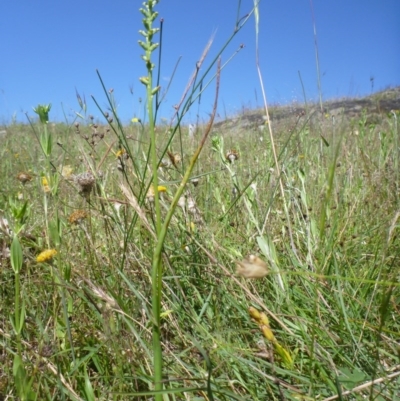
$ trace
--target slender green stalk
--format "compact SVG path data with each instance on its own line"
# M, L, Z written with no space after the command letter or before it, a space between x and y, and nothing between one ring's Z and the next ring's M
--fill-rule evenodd
M162 226L158 234L157 243L154 251L152 267L153 293L152 305L153 315L153 345L154 349L155 385L156 390L161 389L162 369L162 356L160 330L160 319L162 288L162 265L161 260L163 247L170 222L186 185L189 180L195 164L204 146L206 140L211 130L216 112L219 86L219 79L220 63L218 63L217 86L215 102L213 112L204 135L197 149L192 157L185 174L172 201ZM156 394L156 400L162 400L162 394Z
M314 42L315 52L316 61L317 75L317 81L319 97L320 109L321 113L323 113L322 95L321 82L320 66L319 59L318 47L317 38L316 26L314 12L313 4L312 0L310 0L310 4L312 17L313 25Z
M153 179L152 180L155 202L155 217L156 232L158 239L157 243L162 245L163 241L160 237L161 227L161 218L160 203L158 193L158 162L156 150L155 121L153 106L155 94L159 91L159 87L153 88L153 73L154 65L151 60L152 52L158 47L158 43L153 43L153 36L160 30L157 28L153 28L153 23L158 14L154 9L159 0L148 0L140 10L144 17L143 22L145 30L139 32L146 40L138 42L145 52L142 57L145 62L148 76L140 78L141 83L146 86L147 98L147 110L149 121L150 149L150 155ZM153 336L153 343L154 387L156 391L162 390L162 354L160 324L161 295L162 289L162 271L161 260L157 253L158 246L156 246L153 256L152 275L152 302ZM158 401L162 401L162 394L156 394L155 399Z

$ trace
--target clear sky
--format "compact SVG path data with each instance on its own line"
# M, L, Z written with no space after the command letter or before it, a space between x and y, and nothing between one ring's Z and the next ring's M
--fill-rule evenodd
M137 80L147 72L140 57L142 51L137 44L142 17L138 10L142 2L135 0L20 0L8 1L2 0L0 6L0 124L10 123L13 117L24 122L26 112L33 116L32 107L38 104L53 103L49 118L54 121L64 121L64 113L70 123L74 118L74 112L80 110L74 91L86 98L89 113L97 117L101 115L91 98L92 94L102 107L107 107L106 99L96 72L98 68L107 89L113 88L121 119L126 123L134 116L143 118L144 87ZM346 96L361 96L387 87L400 85L400 0L313 0L319 56L323 99L328 99ZM308 100L316 100L318 95L312 12L309 0L288 0L284 1L260 0L260 64L269 103L288 103L303 100L300 76L303 82ZM238 2L234 0L161 0L158 5L159 17L164 18L161 75L162 93L170 82L176 63L180 59L175 76L158 115L169 121L198 60L208 40L215 33L214 43L202 71L203 72L233 32L238 11ZM222 62L226 62L241 44L246 45L230 62L222 72L219 104L219 116L235 114L244 108L253 108L261 105L261 94L255 62L255 34L254 17L232 39L222 56ZM192 108L185 121L194 120L199 111L202 118L213 109L214 84L202 95L201 104ZM253 0L242 0L239 15L243 18L252 8Z

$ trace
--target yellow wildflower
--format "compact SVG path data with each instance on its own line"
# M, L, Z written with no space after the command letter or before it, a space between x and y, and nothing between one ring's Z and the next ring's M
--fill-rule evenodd
M51 191L48 180L47 179L44 175L41 180L42 186L45 193L47 193Z
M155 196L155 192L153 184L149 187L149 189L146 196L147 200L151 203L155 202L154 201ZM167 188L164 186L160 186L160 184L157 188L159 193L161 192L162 193L167 191Z
M116 156L118 159L123 158L121 157L127 158L128 154L127 156L126 151L125 149L121 149L116 152Z
M50 249L42 252L37 256L36 261L39 263L49 262L57 253L58 252L54 249Z

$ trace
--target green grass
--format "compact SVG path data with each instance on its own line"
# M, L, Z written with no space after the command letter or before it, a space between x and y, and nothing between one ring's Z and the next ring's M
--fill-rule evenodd
M399 373L399 246L398 129L394 115L380 115L378 124L368 126L362 114L357 121L344 119L335 126L330 119L302 116L294 131L275 131L286 200L281 197L266 134L250 128L234 133L217 129L206 146L192 176L200 176L198 186L187 184L187 196L196 202L196 214L179 208L172 218L163 250L163 273L161 331L163 355L164 396L174 400L297 399L322 399L348 391L372 380L386 379L353 394L353 399L373 399L392 400L398 398ZM29 126L11 125L1 144L1 217L6 219L22 245L23 265L20 274L20 305L24 304L26 316L19 342L25 381L16 382L13 373L14 354L18 353L18 341L9 317L15 314L15 275L7 255L13 236L1 232L1 351L0 392L10 400L29 382L33 399L94 399L103 400L150 399L153 386L152 356L151 263L155 240L152 204L146 201L146 181L137 176L134 169L144 172L148 146L145 127L124 127L132 157L124 160L124 172L118 170L116 137L99 124L97 131L106 135L93 147L84 137L92 135L94 128L83 124L78 135L73 125L59 124L49 128L54 143L63 143L53 149L49 164ZM170 147L175 154L184 149L182 161L175 167L159 169L159 183L168 189L160 198L161 212L164 216L194 148L182 127L183 137L176 136ZM247 281L235 275L235 261L256 253L271 266L271 273L264 279ZM267 313L276 340L289 352L294 364L287 364L265 338L247 312L250 305ZM89 197L81 195L76 184L59 174L63 166L70 165L75 175L92 169L97 181ZM59 251L50 263L37 263L35 257L47 247ZM232 165L220 157L234 147L241 157ZM70 224L69 215L83 209L88 216L77 224ZM138 205L133 207L121 191L121 184L138 199ZM23 185L15 178L20 171L31 173L32 180ZM41 176L49 178L51 192L44 193ZM288 205L290 226L284 212L283 201ZM114 199L123 203L118 213L113 205ZM238 189L236 198L231 194L234 186Z
M396 90L362 99L326 103L323 116L319 105L309 104L269 108L271 131L259 129L264 112L246 111L229 121L212 124L217 109L219 76L224 66L217 57L202 69L212 40L207 45L171 126L157 125L157 115L162 97L151 58L157 44L153 41L156 0L143 3L144 27L142 45L147 76L139 78L147 89L147 124L139 120L125 127L118 118L112 92L104 91L109 107L106 113L93 98L104 119L95 122L85 101L77 92L77 120L51 125L51 105L40 105L34 109L40 118L25 125L12 123L0 140L0 278L1 310L0 339L0 400L245 400L400 400L399 293L399 135ZM215 105L210 120L199 127L196 137L190 140L181 121L203 90L216 81ZM262 276L268 266L268 274L260 279L245 279L236 273L236 264L252 255L259 256ZM258 29L258 7L238 21L229 43L255 11Z

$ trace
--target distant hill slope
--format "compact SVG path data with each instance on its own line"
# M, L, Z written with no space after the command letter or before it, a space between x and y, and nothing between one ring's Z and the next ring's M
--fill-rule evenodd
M380 115L389 113L393 110L400 111L400 86L391 88L360 98L346 98L334 100L329 100L323 103L323 117L339 117L349 119L360 117L364 109L366 110L368 121L375 122ZM320 109L320 105L315 103L309 103L308 105L297 103L281 106L277 105L273 105L269 107L270 118L273 124L281 127L288 126L294 122L301 115L312 116L313 119L321 117ZM236 116L223 121L219 121L214 124L214 128L221 128L225 129L236 128L256 128L265 126L265 112L262 108L255 110L246 110Z

